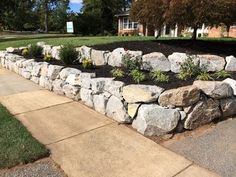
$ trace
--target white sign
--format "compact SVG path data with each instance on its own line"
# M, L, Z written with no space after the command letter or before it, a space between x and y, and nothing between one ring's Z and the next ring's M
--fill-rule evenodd
M72 22L67 22L67 33L74 33L74 31L73 22L71 21Z

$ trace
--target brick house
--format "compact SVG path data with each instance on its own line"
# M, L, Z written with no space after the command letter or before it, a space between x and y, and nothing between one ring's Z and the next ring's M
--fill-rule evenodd
M208 37L216 38L217 37L227 37L227 33L226 28L227 27L221 26L217 28L216 27L212 28L209 28L208 33ZM236 25L234 25L230 27L229 36L229 37L236 38Z

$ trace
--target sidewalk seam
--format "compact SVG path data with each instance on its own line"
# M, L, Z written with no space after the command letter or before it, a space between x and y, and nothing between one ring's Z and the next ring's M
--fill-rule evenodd
M180 174L186 170L194 164L195 163L191 161L191 164L190 164L177 173L171 177L175 177Z
M55 107L58 106L71 103L74 102L73 100L68 102L62 103L61 103L49 106L46 107L33 110L20 113L14 114L12 115L17 116L23 114L25 114L33 112L42 110Z
M109 126L113 124L116 124L116 122L112 122L98 127L97 127L84 132L79 133L75 135L67 137L51 143L46 144L44 145L49 146L63 141L66 140L73 138L77 136L79 136L93 131L96 130L103 128L107 126Z

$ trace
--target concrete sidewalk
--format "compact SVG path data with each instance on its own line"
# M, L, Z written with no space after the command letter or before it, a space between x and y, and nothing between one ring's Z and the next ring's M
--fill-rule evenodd
M0 102L10 110L28 129L38 140L45 144L51 151L52 157L61 167L69 177L170 177L174 176L183 177L212 177L219 176L211 172L196 165L192 162L166 149L125 126L120 125L108 118L90 109L79 103L42 89L29 81L23 79L19 76L4 70L0 69Z

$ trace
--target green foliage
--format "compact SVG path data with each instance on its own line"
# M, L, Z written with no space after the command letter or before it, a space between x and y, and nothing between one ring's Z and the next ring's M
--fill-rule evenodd
M1 105L0 106L0 160L0 169L13 167L20 164L20 165L36 161L37 160L44 157L49 156L49 152L44 145L43 145L36 140L27 130L21 123L21 122L16 119Z
M202 72L197 76L197 80L207 81L212 80L214 80L211 76L210 74L205 71L206 72Z
M150 74L151 78L157 82L169 82L169 76L160 71L152 71Z
M30 45L29 50L29 56L32 57L41 57L42 56L43 48L42 47L35 44L31 44L33 45Z
M189 56L185 62L181 65L180 73L177 76L178 79L183 80L187 80L188 78L195 77L202 73L206 71L206 66L204 66L200 67L198 62L196 65L193 60L193 57Z
M44 61L49 62L53 59L52 55L51 54L47 54L45 55L44 56Z
M113 77L118 78L123 78L125 76L125 72L121 69L119 68L115 68L111 70L111 73Z
M224 70L220 70L222 71L217 71L217 72L213 74L213 77L217 79L223 79L231 77L231 74Z
M78 50L77 52L73 45L68 44L64 46L60 49L59 54L60 59L67 65L75 64L78 58L79 54Z
M26 48L22 50L22 54L25 58L26 57L29 55L29 50L30 49Z
M82 60L82 64L83 68L88 69L90 69L94 67L93 62L90 58L85 58L83 59Z
M144 73L136 69L135 69L131 71L130 74L131 75L133 80L137 83L139 84L140 82L144 81L146 77Z
M131 54L127 54L129 53L125 54L122 58L122 63L125 68L131 71L134 70L140 70L142 64L141 59L136 58L132 58Z

